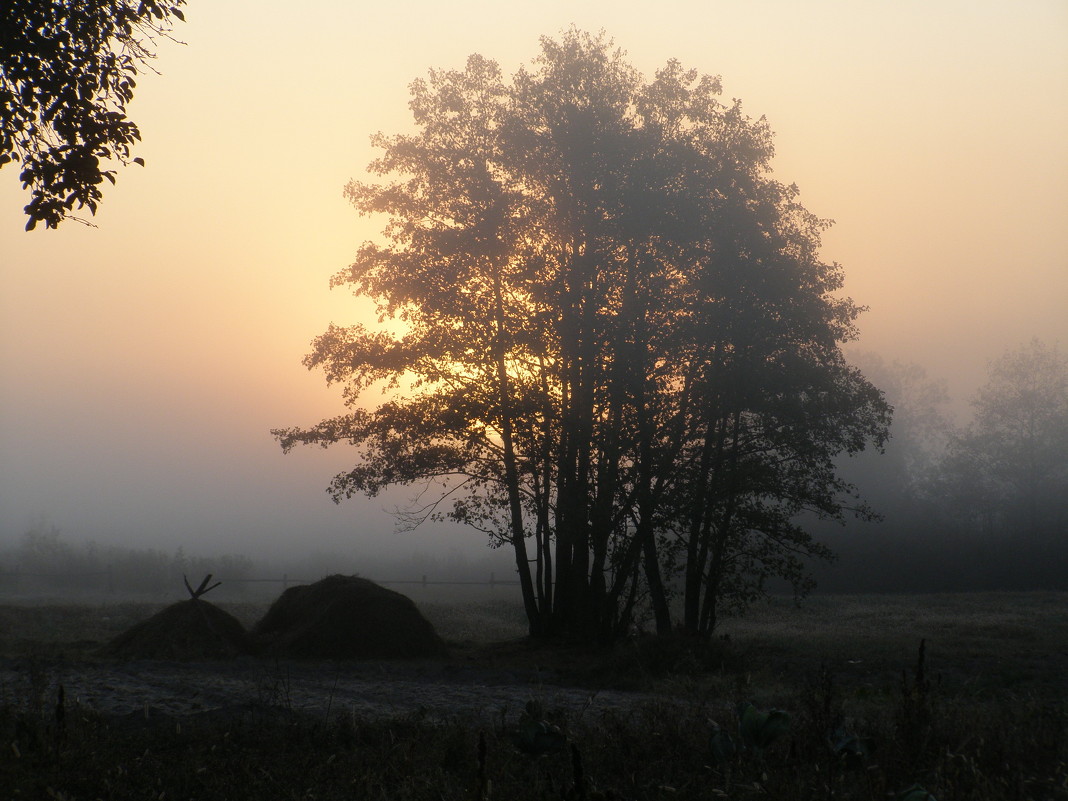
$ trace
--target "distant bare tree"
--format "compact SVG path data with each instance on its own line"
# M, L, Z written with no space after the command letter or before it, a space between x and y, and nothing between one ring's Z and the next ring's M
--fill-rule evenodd
M944 381L931 379L919 364L885 360L875 352L851 353L848 358L874 383L882 389L894 410L893 422L885 452L866 451L843 465L843 470L849 479L861 487L880 513L888 510L878 508L878 504L897 503L926 494L932 469L944 456L952 428L948 413L949 397Z
M976 414L972 422L952 436L940 472L941 490L961 515L988 532L1009 529L1025 535L1032 544L1064 528L1068 505L1068 359L1055 348L1034 339L1027 346L1007 352L990 364L989 379L972 402Z

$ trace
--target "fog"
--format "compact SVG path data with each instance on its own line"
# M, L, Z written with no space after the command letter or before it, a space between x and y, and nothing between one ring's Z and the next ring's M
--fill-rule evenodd
M815 214L837 221L824 238L823 258L844 264L848 295L869 308L851 352L916 365L946 387L948 419L964 422L991 359L1034 338L1068 349L1068 9L1062 2L839 3L665 3L649 18L635 5L603 2L516 7L495 2L411 3L402 12L337 1L314 3L295 18L290 2L191 3L177 43L160 43L157 75L141 78L130 114L142 129L145 166L123 169L89 228L69 221L58 231L23 232L26 197L11 166L0 174L0 551L14 549L31 528L55 527L65 540L207 554L237 553L263 563L326 553L359 563L419 566L427 558L482 565L488 554L483 535L442 524L399 533L390 510L409 501L410 490L334 505L324 487L354 460L344 448L281 453L269 429L310 424L343 411L340 392L300 366L310 340L329 325L369 320L368 308L327 282L383 224L358 217L340 194L374 157L368 135L406 129L409 82L433 68L458 68L473 51L498 60L508 73L537 54L537 39L571 25L608 32L647 76L670 58L723 79L725 98L739 97L750 116L766 116L777 136L776 177L801 188L801 201Z

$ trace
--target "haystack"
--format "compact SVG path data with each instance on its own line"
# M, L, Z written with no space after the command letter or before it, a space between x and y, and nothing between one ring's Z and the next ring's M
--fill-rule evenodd
M150 618L137 624L114 639L102 650L105 655L128 659L184 660L230 658L250 652L250 641L242 624L233 616L208 602L195 598L171 605Z
M443 655L445 647L433 628L408 597L380 586L369 580L353 576L333 575L310 585L288 588L253 629L253 635L269 655L297 658L325 659L414 658Z

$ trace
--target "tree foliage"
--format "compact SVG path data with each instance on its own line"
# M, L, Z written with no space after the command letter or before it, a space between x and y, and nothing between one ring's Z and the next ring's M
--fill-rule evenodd
M304 362L344 385L349 413L308 428L276 429L281 445L352 443L360 461L330 485L336 499L424 481L436 491L412 518L447 517L482 529L497 543L513 547L532 633L567 631L609 637L631 624L638 603L648 602L660 632L672 628L671 595L681 592L687 629L711 631L719 601L746 603L771 575L783 575L804 589L803 558L828 555L795 521L801 510L837 518L850 488L835 475L833 457L884 439L890 411L877 390L844 361L838 344L853 337L857 306L833 293L841 287L841 269L818 259L820 233L827 226L799 205L796 188L771 179L772 136L767 123L719 101L720 81L670 62L646 82L605 39L573 30L558 40L543 37L540 57L506 81L495 63L474 54L463 70L437 71L411 85L415 133L373 137L383 154L370 167L379 180L350 182L345 193L361 213L387 216L384 241L364 243L354 263L333 280L376 302L381 319L401 323L402 333L331 326ZM391 394L376 409L364 405L365 391L378 384Z
M141 135L135 123L126 117L126 104L132 99L137 75L150 64L154 40L169 34L173 19L184 20L181 0L9 0L0 6L0 167L12 162L21 165L20 179L32 198L24 210L29 218L26 228L30 231L40 222L53 229L75 209L87 208L94 214L102 197L102 181L115 182L115 172L108 161L144 163L131 152Z

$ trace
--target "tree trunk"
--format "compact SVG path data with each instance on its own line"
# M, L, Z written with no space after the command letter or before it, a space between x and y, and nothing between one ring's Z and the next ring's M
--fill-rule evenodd
M505 355L503 295L500 274L498 270L494 275L495 324L496 328L494 346L497 372L500 414L506 489L509 502L510 526L510 538L513 545L524 605L531 635L540 634L542 622L535 594L526 547L526 541L519 476L514 447L514 426L510 386Z

